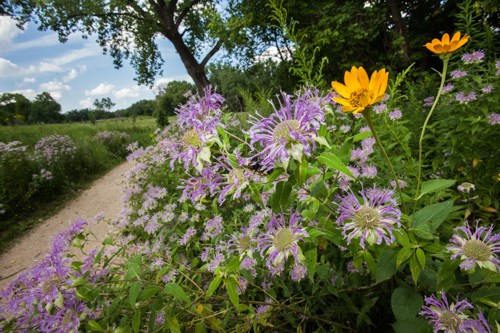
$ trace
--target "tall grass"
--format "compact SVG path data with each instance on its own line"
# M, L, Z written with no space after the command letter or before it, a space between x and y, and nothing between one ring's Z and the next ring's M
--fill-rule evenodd
M15 239L34 226L37 221L48 215L75 196L77 191L124 160L127 153L126 147L129 143L137 142L141 145L148 145L152 134L156 128L155 119L151 117L141 117L134 122L129 119L115 119L98 121L95 125L88 123L57 124L2 127L0 131L0 145L5 144L0 151L0 252L4 251ZM63 154L54 161L47 160L36 155L41 152L35 148L40 139L56 136L67 138L75 148L72 154ZM14 141L22 142L15 145L5 146ZM24 151L14 147L26 147Z

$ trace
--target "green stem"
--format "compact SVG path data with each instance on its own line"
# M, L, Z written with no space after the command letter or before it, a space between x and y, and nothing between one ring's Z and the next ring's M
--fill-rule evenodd
M443 67L441 75L441 80L439 88L436 97L423 125L419 141L419 152L418 169L417 184L416 193L414 201L414 210L415 212L418 199L420 192L422 177L423 141L426 129L431 116L437 104L442 93L442 91L446 77L446 74L449 60L449 56L442 58L443 62Z
M399 185L398 177L397 177L392 164L382 143L379 138L370 113L370 109L365 109L362 113L369 126L373 136L375 139L386 160L390 171L395 182L396 188L400 197L401 204L405 212L405 207L402 193L401 189Z

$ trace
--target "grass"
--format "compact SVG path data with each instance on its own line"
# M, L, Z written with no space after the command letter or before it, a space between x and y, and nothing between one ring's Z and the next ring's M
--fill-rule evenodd
M54 134L67 135L74 141L78 152L71 162L71 166L65 168L63 179L59 179L57 185L39 192L32 196L26 196L26 189L29 188L34 165L15 165L3 170L0 162L0 186L5 187L13 186L8 184L16 184L15 188L0 188L0 203L9 203L9 197L16 196L16 200L10 200L10 210L0 217L0 253L4 252L14 244L18 238L24 235L39 223L64 208L65 204L77 197L80 191L89 186L91 182L101 176L124 160L124 155L111 150L100 142L92 138L100 131L117 131L127 133L130 137L128 142L138 142L143 146L150 145L151 135L156 128L155 117L139 117L136 122L126 118L97 121L95 125L88 123L55 124L2 127L0 131L0 142L21 141L23 145L28 146L28 151L32 152L34 146L40 139Z

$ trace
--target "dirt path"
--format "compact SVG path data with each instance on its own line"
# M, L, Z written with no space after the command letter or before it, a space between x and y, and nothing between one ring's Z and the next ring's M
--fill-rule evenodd
M102 212L107 219L111 220L118 216L121 208L121 200L123 193L123 187L125 179L124 174L132 167L126 162L118 166L96 181L87 189L54 216L39 224L27 235L21 238L17 244L8 251L0 256L0 290L7 286L19 273L30 267L43 257L46 252L50 250L53 236L67 228L71 223L80 218L85 219L89 224L87 228L95 234L98 239L93 241L97 247L112 228L106 223L91 223L94 217Z

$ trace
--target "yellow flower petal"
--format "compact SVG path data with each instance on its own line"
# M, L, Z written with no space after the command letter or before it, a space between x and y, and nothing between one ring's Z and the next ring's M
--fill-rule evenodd
M343 97L345 98L349 98L351 93L351 91L343 84L336 81L332 81L332 88Z
M358 72L358 79L362 88L367 89L369 88L370 81L367 73L363 67L359 67Z
M424 44L424 46L432 52L436 54L441 54L450 53L455 51L464 45L468 40L470 36L464 35L462 38L460 32L456 32L451 39L448 33L446 33L442 36L441 40L434 38L431 43Z

